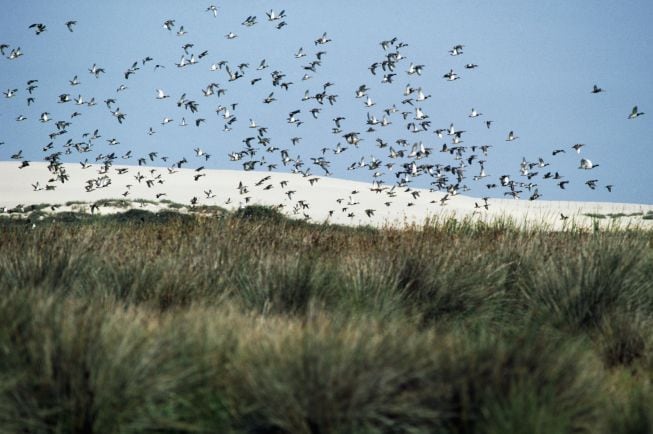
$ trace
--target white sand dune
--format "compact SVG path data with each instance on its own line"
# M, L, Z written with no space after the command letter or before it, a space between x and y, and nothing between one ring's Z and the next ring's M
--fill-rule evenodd
M500 218L509 218L519 225L543 224L553 230L569 226L588 227L598 224L602 227L613 225L653 228L653 220L641 218L648 213L653 214L653 205L536 200L490 199L488 209L483 208L483 200L461 195L453 196L442 205L441 200L446 194L425 189L387 188L380 192L372 190L372 184L318 176L306 178L299 174L218 170L204 170L199 173L192 169L178 169L172 174L167 168L143 166L112 166L106 174L98 164L84 169L78 164L65 164L68 181L54 180L45 163L33 163L21 170L17 162L0 162L0 212L37 204L61 205L56 211L75 209L90 211L90 204L102 199L125 199L136 201L133 206L142 206L150 210L166 209L171 204L158 201L167 200L190 207L192 198L197 198L197 205L215 205L230 209L252 204L278 206L285 214L314 221L353 225L366 224L376 226L388 225L399 226L413 223L422 224L425 220L451 217L480 219L490 221ZM105 182L110 178L110 184L106 187L86 189L86 185L95 185L95 181ZM120 208L102 207L97 212L104 213L120 211ZM157 202L138 205L137 198ZM587 215L605 215L601 220ZM570 218L563 221L561 213ZM204 175L195 181L194 175ZM118 169L127 169L120 175ZM157 199L156 194L166 193ZM71 202L83 203L64 205Z

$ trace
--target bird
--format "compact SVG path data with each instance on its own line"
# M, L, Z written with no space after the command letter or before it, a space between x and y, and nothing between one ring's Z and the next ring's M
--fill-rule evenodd
M126 117L126 115L125 114L121 112L119 108L115 109L117 110L111 111L111 112L114 117L116 117L116 118L121 125L122 123ZM151 130L153 134L153 131L150 127L150 132Z
M95 64L94 63L90 69L89 67L89 72L95 76L97 78L99 78L99 76L101 73L105 73L105 71L103 68L99 67Z
M70 20L65 23L66 26L70 32L73 32L73 28L77 23L78 22L74 20Z
M323 36L318 37L314 42L316 46L325 44L332 41L327 36L327 32L325 32L321 35Z
M18 47L16 48L11 50L11 51L8 57L6 57L10 60L14 60L22 56L23 56L24 53L22 52L20 47Z
M197 147L198 148L194 148L194 150L196 154L196 156L201 156L205 155L205 153L201 148Z
M595 94L603 92L605 92L602 88L598 87L595 83L591 92L591 93Z
M269 66L266 61L266 59L262 59L259 65L256 69L257 70L262 70L268 68Z
M250 27L256 24L257 23L256 18L256 16L251 16L251 15L247 17L241 24L247 27Z
M295 110L291 112L290 112L288 116L287 121L290 124L297 124L298 127L301 123L301 121L297 118L294 116L301 112L301 110Z
M218 12L218 8L214 5L209 5L206 10L208 12L212 13L214 17L217 17Z
M519 138L519 137L515 135L513 131L510 131L506 140L507 141L513 141Z
M448 81L452 81L460 79L460 77L459 75L455 73L453 69L452 68L449 72L443 75L443 78L447 79Z
M422 70L423 72L424 65L416 65L411 62L407 71L406 71L408 75L414 75L412 74L422 75Z
M36 36L37 35L39 35L47 30L47 26L42 23L34 23L29 26L30 29L35 29Z
M343 136L349 144L356 145L362 140L357 136L361 133L355 132L351 132L349 133L348 133Z
M274 92L271 92L267 97L263 99L263 103L268 104L272 103L273 102L277 100L274 97Z
M453 56L457 56L463 54L463 51L464 45L455 45L449 52L450 55Z
M600 166L597 164L593 164L591 160L583 158L582 158L579 165L579 169L590 170Z
M361 98L367 96L367 91L369 90L365 84L359 86L355 93L356 98Z
M276 21L281 19L285 17L285 10L281 10L278 14L273 10L268 11L270 12L266 12L269 21Z
M597 185L598 181L597 179L592 179L585 182L585 183L590 189L595 190Z
M645 114L644 112L639 112L637 106L634 106L629 116L628 115L628 119L634 119Z

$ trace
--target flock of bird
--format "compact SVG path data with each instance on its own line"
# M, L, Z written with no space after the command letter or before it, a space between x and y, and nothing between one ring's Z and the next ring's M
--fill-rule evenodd
M181 47L179 61L174 64L159 63L149 56L130 63L121 75L124 81L113 93L97 99L85 97L74 90L87 75L100 81L110 74L100 63L92 63L87 71L71 71L71 78L55 101L38 101L40 79L26 80L24 91L17 86L2 92L9 105L24 95L26 105L42 104L46 107L35 120L19 114L15 122L39 122L53 126L42 149L49 173L47 182L33 184L34 189L48 191L70 180L63 161L78 158L83 169L100 168L85 181L85 191L95 191L112 185L112 176L133 176L134 182L146 184L158 200L165 196L165 184L184 166L192 167L195 182L206 175L205 163L217 152L246 171L280 169L300 174L313 186L321 176L331 176L335 159L341 161L357 151L370 155L347 160L347 171L368 171L372 191L387 196L386 206L391 206L397 194L409 194L414 201L420 200L419 192L412 187L414 179L426 177L431 190L443 193L437 203L444 206L459 193L469 191L471 183L481 182L489 190L499 189L505 197L539 200L541 183L554 183L562 190L571 182L555 168L556 158L577 158L579 170L591 171L600 166L587 156L585 144L578 143L550 150L550 154L529 162L525 157L515 168L515 174L488 175L486 166L494 145L483 143L465 144L466 131L457 128L454 122L436 126L427 109L431 95L421 86L395 84L430 73L426 65L409 61L403 53L409 44L394 37L378 42L378 59L368 66L370 82L396 89L396 102L384 107L377 107L372 85L365 83L342 94L335 93L336 84L320 78L322 65L328 57L327 49L332 41L326 32L319 32L313 40L304 42L314 50L300 48L289 55L299 62L295 71L280 71L263 59L254 64L228 60L208 61L212 47L196 48L190 36L192 32L174 19L166 19L155 31L171 33L171 46ZM283 118L298 133L285 142L271 135L272 126L260 125L250 112L246 137L239 137L240 147L228 150L194 147L193 153L173 161L156 149L113 151L121 143L116 137L105 138L108 148L99 148L102 126L78 136L75 121L97 105L106 109L107 121L122 125L130 121L130 114L120 109L120 95L128 90L129 77L144 73L155 75L164 68L177 68L180 79L188 68L206 68L218 77L195 91L189 90L175 99L159 86L152 89L152 104L168 104L172 113L160 120L160 126L144 126L143 131L152 136L171 123L180 127L205 128L217 118L224 133L233 135L235 125L241 122L239 102L226 102L233 82L248 81L250 86L262 88L261 107L273 106L289 94L288 90L302 84L309 88ZM361 104L360 120L336 114L328 121L332 145L324 147L306 160L297 154L302 147L301 132L324 118L326 112L334 113L342 102ZM329 215L341 212L352 218L358 214L372 216L376 210L362 206L351 197L338 199ZM224 203L232 203L236 197L246 197L251 188L287 188L287 181L273 186L268 175L251 187L240 183L231 192L225 192ZM463 74L477 74L478 64L458 61L459 68L451 67L440 77L447 82L459 81ZM285 11L268 10L263 19L269 23L271 32L285 29L289 19ZM307 199L297 198L295 191L286 189L287 205L297 214L311 206ZM0 52L7 61L15 62L28 55L18 47L0 43ZM210 188L199 193L189 192L189 203L193 206L217 196ZM71 107L68 118L55 119L46 108L54 103ZM36 38L46 38L50 27L42 22L28 26ZM383 130L392 124L401 125L402 137L389 140ZM30 165L21 148L8 154L22 168ZM611 192L614 186L591 177L585 183L589 189L604 188ZM465 55L465 45L455 43L447 53L453 58ZM210 4L204 12L211 19L220 18L220 8ZM240 23L246 28L260 24L256 15L249 15ZM472 107L467 116L474 123L476 118L487 119L486 115ZM61 25L74 35L78 22L71 19ZM514 129L505 134L505 142L519 141L519 136ZM634 119L644 115L635 105L627 118ZM496 127L491 119L478 123L483 130ZM484 197L475 207L489 209L490 197ZM132 168L113 167L115 162L136 162ZM238 39L237 33L229 32L223 36L228 40ZM597 95L605 91L595 84L590 92ZM143 166L168 166L164 171Z

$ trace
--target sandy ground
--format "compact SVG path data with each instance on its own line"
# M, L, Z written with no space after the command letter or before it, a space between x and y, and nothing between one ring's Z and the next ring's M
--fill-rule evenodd
M479 219L490 221L500 218L509 218L519 225L542 224L551 229L559 229L572 226L583 227L635 226L653 229L653 220L641 218L648 213L653 214L653 205L511 199L490 199L486 210L483 200L462 195L452 196L442 204L445 193L426 190L384 187L381 191L373 191L373 184L316 176L306 178L298 174L217 170L204 170L199 173L192 169L177 169L172 174L167 168L143 166L113 166L104 174L100 165L83 168L78 164L65 164L68 181L54 180L45 163L33 163L19 170L19 162L0 162L0 213L35 204L59 205L54 211L77 210L90 211L90 204L102 199L125 199L134 201L131 206L152 210L167 209L171 204L159 201L167 200L189 207L194 197L197 205L216 205L230 210L249 204L277 206L286 214L298 218L309 218L315 222L330 222L349 225L398 226L414 223L421 224L427 219L438 219L450 217ZM94 212L107 213L125 210L112 207L102 207ZM158 202L139 204L138 199ZM587 214L607 216L598 219ZM195 181L194 175L203 175ZM52 211L48 206L44 211Z

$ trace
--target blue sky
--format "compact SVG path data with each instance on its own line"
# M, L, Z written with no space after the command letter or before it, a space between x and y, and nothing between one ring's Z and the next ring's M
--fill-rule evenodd
M346 170L353 162L377 158L389 163L388 148L378 148L377 137L399 150L396 139L406 139L409 145L420 141L435 152L418 163L459 165L449 153L438 152L444 143L453 146L449 137L439 138L432 131L452 124L464 133L465 158L473 154L470 146L492 145L483 165L490 177L474 181L480 167L475 160L465 170L470 196L504 197L505 188L487 189L486 183L499 183L499 175L509 175L513 180L537 184L542 199L653 203L653 175L651 171L653 124L653 33L648 29L653 13L652 1L552 1L366 2L248 1L216 2L218 17L205 10L212 3L171 1L47 1L14 2L0 18L0 44L21 48L25 55L15 60L0 58L0 90L19 89L14 98L0 98L0 161L22 149L25 159L37 162L50 152L61 150L68 139L82 143L84 134L98 129L103 138L94 140L90 153L66 155L65 161L94 161L98 154L132 152L133 158L119 163L137 164L137 159L154 151L170 160L147 163L164 167L185 156L189 167L240 169L242 162L230 162L226 154L243 149L242 139L257 134L248 127L250 118L266 128L272 146L287 150L292 158L299 156L315 175L324 172L310 160L338 143L350 148L342 154L326 153L334 177L371 181L373 170ZM393 84L381 83L382 71L373 76L367 68L387 55L378 43L395 37L409 45L398 50L407 58L398 62ZM406 83L432 96L419 105L432 121L428 132L413 133L405 129L416 108L402 103ZM368 112L381 119L384 109L395 104L399 110L412 112L404 122L400 113L390 115L391 125L366 133ZM67 134L55 138L52 151L43 152L55 124L38 122L40 114L47 111L56 120L72 121ZM334 106L301 100L307 89L312 96L328 81L333 83L327 92L339 95ZM229 83L226 71L210 71L210 64L225 59L233 70L240 63L250 63L242 78ZM540 157L550 164L529 181L519 171L522 158L534 163ZM176 68L186 43L194 44L186 58L208 49L208 55L190 67ZM56 103L63 92L99 102L95 108ZM214 110L237 102L231 131L223 131L225 120ZM318 51L327 51L312 78L302 81L306 66ZM103 101L111 97L128 117L121 126L110 113ZM367 109L353 94L360 84L366 84L375 105ZM285 10L287 25L278 31L264 12ZM181 93L200 104L197 115L175 105ZM282 81L292 82L287 91L271 84L270 73L276 69L286 75ZM203 96L201 90L214 81L227 92L222 96ZM570 183L562 191L554 180L541 178L547 171L558 172ZM358 148L346 144L342 134L352 131L362 132ZM30 107L26 104L28 79L39 79ZM278 151L257 153L284 170ZM286 123L289 111L300 110L301 127ZM412 186L427 187L434 178L424 175L412 179ZM581 156L600 165L589 171L578 169ZM425 65L421 76L406 74L410 63ZM333 117L343 116L342 133L332 134ZM126 80L122 73L137 60L141 69ZM452 68L463 77L450 83L441 77ZM48 29L38 37L28 25L44 22ZM647 115L631 120L626 118L635 104ZM96 79L87 70L95 63L107 71ZM462 56L449 56L449 51L456 43L465 45ZM325 32L332 41L319 47L312 42ZM197 146L212 155L208 162L194 155ZM240 24L249 16L256 16L258 23L248 28ZM157 87L171 95L167 100L155 100ZM394 173L383 167L385 183L396 181ZM175 19L174 31L163 29L165 19ZM71 34L63 23L71 19L78 22ZM512 129L520 138L512 143L504 140ZM586 144L579 156L570 148L575 143ZM269 105L261 102L272 91L276 100ZM467 117L473 107L484 115L473 119ZM255 69L264 58L271 67L261 71ZM595 95L590 92L595 83L606 91ZM395 160L394 172L411 159ZM301 46L308 56L298 59L294 55ZM72 88L68 81L77 75L81 84ZM199 128L192 123L198 116L207 119ZM115 137L121 144L110 147L105 140ZM596 191L584 183L598 178ZM480 65L471 71L463 68L468 62ZM322 108L315 120L308 110ZM170 124L160 125L165 116L175 119ZM239 35L234 40L224 38L230 31ZM294 136L303 138L296 146L290 142ZM183 116L191 126L178 126ZM181 24L188 33L177 37ZM20 123L15 120L20 114L28 118ZM485 120L494 121L490 129L485 128ZM567 150L553 157L553 149ZM155 59L143 66L145 56ZM611 194L604 186L615 185ZM82 116L69 118L77 110ZM155 71L154 64L166 66ZM116 91L123 83L128 89Z

